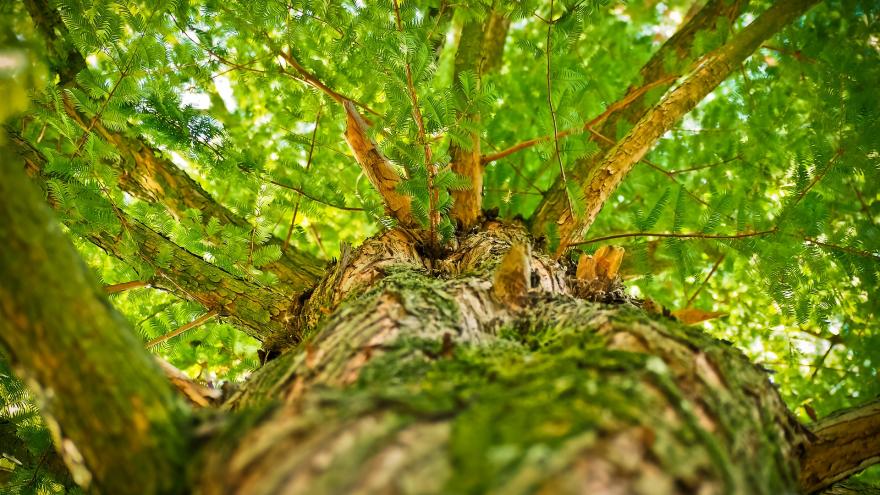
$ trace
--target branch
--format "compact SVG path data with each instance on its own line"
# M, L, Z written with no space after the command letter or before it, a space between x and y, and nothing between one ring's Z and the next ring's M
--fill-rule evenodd
M401 177L384 155L379 150L375 142L367 133L367 124L357 111L351 101L344 99L343 103L347 116L347 123L345 133L345 139L357 161L361 166L370 181L384 200L388 213L404 226L409 227L417 227L418 223L411 213L411 198L398 192L397 187L401 181Z
M15 371L29 384L56 434L57 446L77 483L101 493L128 493L134 485L142 493L172 493L178 490L187 455L188 416L151 357L140 346L124 317L115 311L40 197L6 148L0 156L6 157L1 165L4 180L0 182L0 242L7 250L0 260L0 342L8 352Z
M660 137L716 87L764 41L815 4L818 0L784 0L777 2L726 44L705 56L698 66L678 87L671 91L653 108L612 148L602 158L583 185L583 193L587 201L583 218L575 218L567 212L562 213L558 222L561 242L556 254L561 255L568 245L584 234L596 217L607 199L616 189L632 168L653 146Z
M634 124L646 113L648 106L659 98L659 94L667 90L672 82L679 77L702 54L694 50L693 43L699 33L713 31L720 25L729 25L740 15L748 0L709 0L704 7L686 21L671 38L667 40L642 68L640 73L643 83L639 89L630 88L622 99L622 104L613 104L608 108L613 108L603 120L596 123L598 134L616 135L619 122L628 122ZM557 178L547 194L539 204L531 221L533 235L545 235L552 224L558 221L566 206L567 194L563 187L561 178ZM572 169L573 176L585 178L602 158L601 153L590 158L576 161ZM640 88L656 88L656 97L648 99L649 92ZM608 143L598 142L600 149L608 150L615 142ZM727 19L727 23L721 23L721 19ZM586 130L590 130L593 126L588 126Z
M296 75L282 69L282 72L294 78L306 83L322 92L326 94L337 103L342 104L346 101L349 101L368 112L377 116L382 115L365 104L341 94L337 92L325 84L307 69L290 53L280 50L279 51L280 56L296 71Z
M222 392L216 389L210 388L195 382L184 373L163 359L156 357L156 360L164 373L166 377L178 392L184 396L191 406L198 407L207 407L215 404L221 400L222 396Z
M811 493L827 487L880 461L880 399L876 399L866 404L837 412L819 421L810 427L813 437L806 445L801 460L800 485L804 493Z
M269 333L286 332L288 325L286 319L289 301L283 294L240 278L206 261L201 257L181 247L138 220L117 212L123 229L119 233L106 230L93 231L85 220L79 217L67 217L63 219L68 227L112 256L129 263L135 260L146 265L151 273L146 274L151 286L171 292L182 298L199 303L238 324L250 335L260 340L265 339ZM46 158L31 148L24 147L20 141L14 141L20 145L18 150L29 164L29 170L38 181L48 179L41 174ZM69 179L59 178L80 195L91 194L76 182ZM111 209L108 199L102 197L90 198L94 208ZM50 197L50 205L58 202ZM164 260L159 265L158 259Z
M104 286L104 291L108 294L112 294L122 292L131 289L139 288L144 287L149 287L149 282L137 280L133 281L109 285Z
M478 85L481 83L483 75L498 68L501 61L510 20L493 9L482 22L475 20L466 23L462 28L454 62L453 81L458 81L461 74L466 71L473 71L477 76ZM481 213L482 203L483 170L481 156L481 145L479 133L471 132L469 150L452 143L449 149L452 171L469 179L471 186L468 190L451 191L453 202L451 217L457 220L465 230L475 225ZM464 119L480 121L480 113L464 111L457 114L457 121Z
M142 141L107 129L100 121L85 117L65 96L64 101L65 112L81 127L93 131L116 148L123 160L108 164L118 170L118 185L120 189L144 201L163 204L173 216L181 218L190 207L201 211L204 222L214 217L223 222L250 229L249 222L213 199L201 186L182 170ZM84 58L67 40L67 31L57 11L53 9L43 0L27 0L26 6L32 18L46 40L48 49L53 55L53 69L59 73L61 85L76 85L75 75L86 68ZM295 291L301 290L315 283L321 274L321 262L308 253L286 250L280 259L263 268L278 275L280 283Z

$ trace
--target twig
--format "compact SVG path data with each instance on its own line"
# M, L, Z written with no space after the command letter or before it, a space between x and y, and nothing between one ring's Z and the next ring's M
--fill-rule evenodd
M436 233L439 222L439 216L436 205L439 201L439 193L434 186L434 178L437 171L432 159L432 150L426 135L424 120L420 110L418 99L414 84L411 68L409 61L405 60L404 66L407 85L412 107L412 114L417 126L419 143L423 145L427 175L427 185L429 193L429 233L432 243L436 243ZM403 26L398 1L393 0L397 31L403 34Z
M628 93L625 97L609 106L600 114L591 120L580 126L564 130L557 133L553 136L548 135L535 138L518 143L503 150L492 154L483 156L480 161L484 164L493 162L522 150L550 140L554 138L562 138L588 131L593 127L603 123L611 114L622 109L651 89L674 80L677 76L669 76L669 77L649 83Z
M688 172L692 172L723 165L728 163L742 158L742 154L737 154L736 156L721 161L699 166L692 167L670 171L667 173L671 175L676 175Z
M306 174L310 170L316 139L322 108L320 105L316 115L316 116L307 158L305 170ZM290 239L295 226L297 216L302 196L302 192L298 194L294 209L294 210L288 231L284 242L282 246L282 252L285 252L289 244Z
M566 175L560 152L557 121L556 114L552 100L551 41L553 22L548 22L546 41L546 73L547 99L553 126L554 154L559 167L560 177L565 191L565 195L570 214L574 218L574 209L568 192ZM552 19L553 15L554 0L550 0L550 11L549 18Z
M203 315L195 320L180 327L172 331L154 339L145 344L145 348L151 348L187 331L195 327L199 326L218 315L219 311L215 309Z
M689 297L685 306L686 308L690 307L692 303L701 291L707 284L710 279L714 274L726 256L723 253L717 260L714 264L710 271L703 281L696 289L690 297Z
M360 207L353 207L331 203L316 197L307 192L303 189L299 187L286 184L270 179L265 179L270 183L277 186L294 191L301 195L303 197L326 206L345 211L365 211L365 209Z

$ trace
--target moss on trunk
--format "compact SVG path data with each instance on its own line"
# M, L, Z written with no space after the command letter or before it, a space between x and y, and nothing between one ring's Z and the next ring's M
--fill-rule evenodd
M799 449L805 437L763 372L732 346L659 316L646 314L635 301L606 306L571 296L570 268L554 263L535 249L529 261L532 286L525 305L514 307L494 298L491 274L512 244L529 240L522 229L492 222L439 260L421 258L416 249L388 248L408 238L393 231L349 252L303 307L330 314L305 320L301 341L262 368L225 406L236 411L208 442L197 474L200 493L294 494L305 493L785 493L797 490Z

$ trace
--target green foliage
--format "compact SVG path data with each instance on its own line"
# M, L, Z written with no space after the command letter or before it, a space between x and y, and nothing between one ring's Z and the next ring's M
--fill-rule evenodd
M271 1L140 1L58 0L57 4L70 41L87 62L67 85L54 76L35 94L30 112L15 127L25 141L46 156L47 194L78 240L103 231L127 239L120 212L142 222L180 246L233 275L273 288L278 278L265 267L282 255L270 238L285 238L290 227L292 247L327 259L338 256L340 242L354 243L390 225L379 198L344 145L345 114L335 101L301 81L278 54L287 51L328 87L369 107L373 137L405 178L398 190L411 197L417 218L427 225L430 193L424 149L419 139L404 69L409 64L438 175L434 178L443 237L453 236L451 192L471 185L447 169L449 144L470 150L476 133L486 154L553 131L547 100L547 25L534 15L549 16L546 1L501 2L511 24L500 70L485 75L465 71L453 78L456 35L464 21L488 16L490 1L455 5L432 0L402 1L403 32L397 31L390 2ZM879 393L880 334L877 303L880 232L880 107L875 93L880 76L880 14L875 1L826 1L772 39L658 143L615 192L591 228L590 237L624 233L657 232L715 235L771 231L743 238L620 238L628 253L623 271L631 291L675 310L688 305L729 315L703 324L713 335L728 338L770 369L794 411L811 404L821 415ZM550 42L552 97L560 130L584 124L642 81L638 71L692 5L679 0L657 3L590 1L556 3ZM162 205L132 197L118 187L128 157L109 143L98 127L134 138L174 161L218 201L246 220L246 225L229 225L194 209L175 216ZM214 382L241 380L255 366L255 343L226 323L203 324L154 350L197 379ZM483 203L504 218L529 217L558 174L554 143L549 140L486 166ZM128 316L146 342L202 315L205 309L145 287L114 296L113 303ZM84 241L77 242L87 261L108 283L146 279L168 264L167 249L148 264L134 256L137 246L127 241L127 262L114 261ZM769 3L754 1L746 17L698 34L692 50L696 53L718 46ZM45 46L20 3L0 7L15 36L3 39ZM582 133L559 140L563 169L598 152L598 146ZM565 191L578 217L586 200L572 175ZM80 123L64 110L67 102L88 119ZM5 404L28 402L4 391ZM555 248L559 236L552 225L547 244ZM6 376L0 384L10 390L13 382Z

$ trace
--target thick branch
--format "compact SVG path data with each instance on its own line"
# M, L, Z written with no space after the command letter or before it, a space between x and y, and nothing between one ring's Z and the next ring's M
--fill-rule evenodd
M800 486L805 493L811 493L827 487L880 461L880 399L876 399L864 405L841 411L823 419L809 428L815 437L807 444L801 460Z
M682 26L664 44L640 70L642 84L630 87L625 95L609 107L610 113L594 124L599 135L617 136L617 127L624 122L635 124L647 110L673 82L701 55L693 50L693 43L698 33L715 30L724 19L728 25L739 16L748 0L711 0ZM532 220L532 231L537 235L545 234L550 224L558 220L562 212L567 209L567 201L561 178L557 178L549 192L540 203ZM602 157L601 153L589 158L576 161L571 174L576 177L586 177ZM615 144L597 140L599 147L606 150ZM588 123L583 129L590 132L594 127ZM658 90L651 92L645 91L645 87ZM591 133L591 138L598 135Z
M98 119L90 118L78 111L69 99L65 98L65 112L82 127L96 133L115 147L121 157L121 161L109 164L118 169L118 185L120 189L144 201L161 203L170 213L179 218L189 209L198 209L206 223L212 216L223 222L251 229L248 221L219 203L185 172L141 140L107 129ZM57 11L53 9L43 0L26 0L26 7L32 19L46 40L50 55L52 68L59 74L61 86L76 85L75 75L86 68L84 58L66 39L67 31ZM301 290L315 283L322 272L320 261L309 254L286 249L281 258L262 268L276 274L281 284L292 290ZM280 244L281 240L273 239L273 243Z
M351 101L343 99L342 103L346 111L347 119L345 138L352 152L373 185L382 197L386 206L388 213L404 226L411 227L417 227L418 223L411 213L411 198L397 191L397 186L401 181L401 177L385 156L381 152L373 140L367 133L368 125L360 115Z
M455 58L453 81L458 81L461 73L471 71L476 74L479 82L484 74L499 67L510 22L510 20L493 9L482 22L475 20L466 23L462 28ZM468 178L471 184L470 190L452 191L453 205L451 212L452 218L457 219L466 230L476 224L481 212L483 173L479 133L471 133L469 150L455 144L450 145L451 167L454 172ZM458 114L456 118L478 121L481 117L476 111Z
M730 41L704 58L686 80L669 93L636 124L634 128L606 153L583 185L583 192L586 199L584 218L574 218L570 213L563 211L558 222L561 242L556 254L561 254L569 244L582 236L593 222L607 199L619 185L633 167L653 146L660 137L716 87L764 41L815 4L818 0L785 0L775 4Z
M285 321L289 304L288 297L270 289L239 278L208 262L196 254L186 250L139 221L129 217L117 210L116 214L122 225L121 232L95 231L85 222L72 217L63 219L68 227L111 255L129 263L132 258L146 264L151 273L146 274L152 287L167 290L182 298L197 302L238 324L249 334L261 340L270 333L283 332L287 326ZM41 178L45 157L17 139L18 153L23 156L31 173ZM112 209L105 198L89 198L105 209ZM76 182L67 182L72 187L78 187ZM91 194L86 190L81 190L80 195Z
M5 247L0 262L0 343L8 352L14 368L36 395L57 446L78 485L94 486L99 493L131 493L134 486L141 493L174 493L180 485L188 441L186 412L151 357L141 346L122 315L113 310L105 295L23 173L6 149L2 166L4 180L0 182L0 242Z

